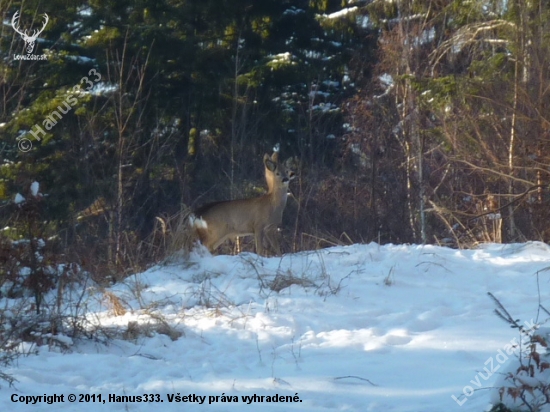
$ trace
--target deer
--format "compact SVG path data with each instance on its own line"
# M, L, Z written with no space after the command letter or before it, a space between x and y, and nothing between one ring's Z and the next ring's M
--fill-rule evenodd
M21 35L22 39L25 41L27 54L31 54L33 52L38 35L44 30L49 20L48 14L44 13L44 22L42 28L33 30L32 36L27 34L27 30L21 31L18 26L19 12L16 12L12 19L12 26L17 33Z
M289 182L295 177L295 173L279 161L277 148L272 155L265 154L263 160L268 191L264 195L253 198L223 201L207 204L194 211L190 216L189 223L195 231L201 243L213 252L228 239L233 239L239 236L254 236L256 253L260 255L267 255L264 246L265 239L276 254L280 256L280 247L278 239L278 228L282 221L283 212L287 202Z

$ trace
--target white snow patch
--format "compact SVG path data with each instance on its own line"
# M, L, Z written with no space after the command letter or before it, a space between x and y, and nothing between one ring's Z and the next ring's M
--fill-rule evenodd
M343 17L358 10L358 6L354 6L352 7L343 9L337 12L336 12L329 14L323 14L322 17L330 19L335 19Z
M15 204L19 204L25 201L25 198L20 194L18 192L15 196L14 202Z
M386 73L379 76L379 81L380 79L381 84L387 87L393 86L394 82L394 80L392 76L390 74Z
M496 374L479 380L484 390L463 394L489 363L518 333L494 315L495 304L486 294L492 292L515 318L529 321L538 314L539 302L549 308L550 247L540 242L507 245L489 244L475 250L458 250L427 245L350 245L265 259L249 252L236 256L214 256L195 252L175 263L155 266L105 290L118 298L127 311L116 316L102 293L74 293L74 299L85 304L87 320L100 323L111 337L109 343L77 339L61 332L42 336L70 348L70 352L33 344L20 345L30 354L1 369L16 379L15 389L7 384L0 385L0 410L29 410L30 406L12 402L12 396L55 395L65 396L65 402L52 405L42 402L32 405L33 412L70 411L149 411L152 405L142 402L109 402L109 395L141 396L147 393L162 401L161 411L242 411L247 408L264 412L294 411L298 412L377 411L407 412L476 411L489 410L492 397L498 395L500 372L516 368L516 355L510 355ZM73 404L67 401L68 394L101 396L104 401ZM171 402L169 396L205 396L204 404ZM12 310L14 301L1 296L0 303L8 319L23 313ZM277 395L300 398L297 402L265 402L265 397ZM56 306L57 290L45 295L42 304ZM244 396L264 396L264 400L245 407ZM221 395L235 397L237 402L221 402ZM537 296L537 271L540 285L540 300ZM465 401L461 409L452 397ZM529 384L537 383L527 375L523 379ZM29 268L22 268L21 275L30 273ZM548 326L538 332L549 334ZM280 285L276 292L269 285Z
M35 198L38 194L39 192L39 183L35 181L31 184L30 189L32 194Z

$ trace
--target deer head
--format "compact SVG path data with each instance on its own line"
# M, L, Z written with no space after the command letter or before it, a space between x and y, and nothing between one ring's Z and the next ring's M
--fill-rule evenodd
M39 31L38 29L33 30L32 35L27 34L27 30L21 31L18 26L19 12L16 12L12 19L12 26L17 33L21 35L22 39L25 41L27 54L30 54L34 51L35 43L39 35L45 28L49 20L48 14L44 14L44 22L42 27Z

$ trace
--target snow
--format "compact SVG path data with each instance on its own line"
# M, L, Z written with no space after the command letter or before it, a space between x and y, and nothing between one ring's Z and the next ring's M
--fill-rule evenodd
M85 56L69 55L71 56L66 56L67 59L75 62L79 64L91 64L96 62L96 59Z
M39 183L35 181L31 184L30 188L31 192L34 197L38 196L39 190Z
M329 102L330 103L321 103L317 105L312 106L311 109L315 111L320 111L325 113L330 112L339 112L340 110L339 106L336 105Z
M329 87L330 88L337 89L340 87L340 83L336 81L326 80L322 82L324 85Z
M386 88L392 86L393 86L394 82L393 78L390 74L386 73L384 74L383 74L378 77L382 85Z
M295 16L300 14L305 13L305 10L296 8L297 7L293 6L288 9L286 9L283 13L284 16L288 15Z
M314 99L316 96L320 96L323 98L328 98L332 95L330 93L318 90L314 90L316 91L311 91L309 94L310 99Z
M118 86L116 85L103 82L97 82L91 90L80 90L79 93L88 94L96 96L105 96L110 94L118 90Z
M19 204L25 201L25 199L21 194L17 193L15 196L14 201L15 204Z
M267 56L271 59L271 63L279 63L277 64L286 63L292 63L292 57L291 53L287 52L283 53L281 53L274 55Z
M398 412L485 411L498 389L477 390L493 387L516 360L518 333L494 314L495 303L486 293L491 292L514 318L533 324L539 305L537 290L540 285L540 302L548 309L550 296L550 247L541 242L505 245L489 244L474 250L456 250L442 247L411 245L350 245L265 259L249 252L234 256L213 256L200 248L187 259L179 258L132 276L106 290L90 287L75 295L88 309L88 320L104 330L109 339L78 340L64 333L42 335L62 346L23 346L30 353L0 371L16 378L13 388L0 380L0 410L45 412L58 411L225 411L259 410L264 411L387 411ZM116 402L108 396L144 396L160 403ZM483 371L489 359L496 359L501 371L489 376ZM64 394L64 401L50 406L43 397ZM0 298L0 306L16 314L13 302ZM54 307L56 291L44 299ZM118 300L125 310L114 310L112 302ZM75 394L78 402L68 402L68 395ZM38 401L30 407L23 403Z
M345 8L339 11L329 14L325 14L321 15L325 18L332 19L342 18L350 13L353 13L357 11L359 7L354 6L349 8Z

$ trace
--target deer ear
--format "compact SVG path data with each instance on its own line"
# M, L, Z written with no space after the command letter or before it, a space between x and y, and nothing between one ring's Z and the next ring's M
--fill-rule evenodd
M273 172L276 168L276 163L272 161L272 160L268 154L265 154L264 157L264 164L267 169Z
M274 151L274 152L271 157L271 160L276 163L278 162L279 154L279 152L278 151Z

